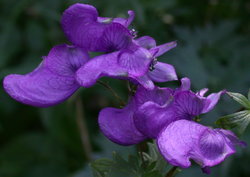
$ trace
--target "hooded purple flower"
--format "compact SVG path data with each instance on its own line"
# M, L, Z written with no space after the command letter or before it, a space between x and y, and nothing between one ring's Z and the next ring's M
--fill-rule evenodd
M146 36L135 40L128 47L112 53L106 54L92 58L92 59L77 71L77 80L80 85L84 87L89 87L95 84L98 79L106 76L121 79L127 79L131 81L136 84L139 84L148 89L153 89L154 85L153 81L158 82L164 82L168 81L177 80L177 76L175 70L173 66L165 63L160 62L156 62L156 58L176 46L176 42L167 43L156 47L155 41L150 37Z
M152 81L161 82L176 80L177 78L174 67L171 65L163 63L156 63L156 58L176 46L176 42L172 42L158 46L156 46L155 40L147 36L134 40L134 31L127 28L133 20L135 15L133 11L128 11L129 18L117 18L99 17L96 8L90 5L77 3L71 6L63 13L62 24L63 29L68 39L75 45L85 49L88 51L99 52L105 52L107 53L94 58L83 67L80 68L77 72L77 80L80 85L84 87L89 87L95 84L98 79L105 76L122 79L128 79L136 84L140 84L149 89L153 89L154 85Z
M127 28L134 19L134 11L128 11L129 17L128 19L120 18L116 18L98 17L98 13L95 7L91 6L92 5L76 3L74 4L64 11L61 22L63 30L69 41L75 45L85 49L88 51L97 52L110 52L119 50L125 48L130 45L133 37L132 33Z
M3 84L4 88L9 95L16 100L25 104L40 107L46 107L54 105L62 102L69 97L80 87L75 79L75 74L76 70L88 61L89 57L87 53L83 50L72 46L64 45L59 45L52 48L48 55L49 56L44 57L40 65L33 71L25 75L12 74L5 77Z
M196 94L190 91L190 80L187 78L182 79L182 84L180 88L175 90L168 88L162 88L156 87L152 90L148 90L142 87L138 87L136 94L131 99L126 107L122 109L110 108L106 108L101 111L99 115L99 124L102 131L110 140L122 145L126 144L127 145L135 144L147 138L156 138L162 129L166 127L171 123L177 120L184 119L190 120L200 114L210 111L217 103L223 91L209 95L208 97L203 97L203 93ZM138 134L138 130L141 134L137 140L133 141ZM117 111L124 116L116 116ZM126 123L130 121L130 125ZM133 137L129 139L128 137Z
M239 141L237 137L230 131L221 129L212 129L192 121L184 120L179 120L172 123L164 128L159 135L157 139L157 143L159 150L165 159L171 164L183 168L187 168L191 166L190 158L200 165L205 173L210 173L209 167L215 166L225 160L225 158L236 152L235 145L239 145L243 146L247 145L243 142Z
M208 89L203 89L197 93L193 93L190 89L190 81L188 78L184 78L181 80L182 84L180 88L175 90L171 90L171 95L168 97L165 96L165 92L157 96L166 99L164 104L151 100L145 102L138 107L135 113L134 118L135 124L138 130L142 133L150 138L156 138L161 130L165 127L170 123L177 120L183 119L192 120L194 117L204 113L206 113L213 109L217 103L221 95L225 92L223 91L211 94L206 97L202 97ZM142 92L146 97L147 91L144 91L145 93ZM141 94L140 89L137 95Z

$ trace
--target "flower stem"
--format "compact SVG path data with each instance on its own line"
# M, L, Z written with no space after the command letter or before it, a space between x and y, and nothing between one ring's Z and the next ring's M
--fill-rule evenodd
M126 104L120 96L113 90L111 86L110 86L106 83L101 81L97 81L99 84L103 86L110 91L119 102L121 105L121 106L125 106Z
M81 140L81 141L86 158L89 161L91 161L92 148L91 145L88 131L86 123L83 108L84 110L82 101L79 96L78 98L77 96L76 101L76 121L79 129Z
M167 173L165 177L173 177L175 175L176 171L178 168L177 166L173 166Z

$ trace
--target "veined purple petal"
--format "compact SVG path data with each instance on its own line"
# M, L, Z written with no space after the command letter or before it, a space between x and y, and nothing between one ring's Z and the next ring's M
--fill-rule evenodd
M76 76L78 82L81 86L85 87L89 87L95 84L98 79L105 76L121 79L126 79L134 81L140 80L140 79L148 70L149 65L151 61L150 60L150 56L148 53L148 51L142 48L138 48L134 51L130 50L124 50L98 56L92 59L77 71Z
M47 57L45 57L44 62L46 67L52 72L58 75L68 77L74 77L76 71L89 60L89 56L87 52L79 48L62 44L63 45L58 45L52 48Z
M100 112L98 120L100 128L104 135L112 141L118 144L125 145L131 145L136 144L146 139L146 137L137 130L134 124L133 118L134 110L134 103L132 99L131 101L126 107L122 109L110 108L105 108Z
M158 57L162 55L168 51L176 47L177 46L177 42L175 41L173 41L171 42L157 46L149 50L159 49L158 50L158 51L155 56L156 57Z
M79 69L76 73L76 77L77 81L81 86L86 87L90 87L95 84L98 79L105 76L112 77L116 77L120 78L126 77L128 76L128 72L117 64L117 58L119 54L119 52L113 52L113 53L101 55L94 58L93 58Z
M227 138L226 134L223 134L217 130L214 130L199 124L192 121L184 120L180 120L172 123L168 126L164 128L162 132L159 135L157 139L158 148L163 156L170 164L184 168L188 168L191 164L190 159L192 159L202 166L202 168L212 167L224 161L226 157L236 152L234 148L235 144Z
M175 107L176 117L179 119L188 119L190 120L196 116L197 116L201 114L207 99L198 97L198 96L190 91L183 91L177 93L174 98L175 98L174 109Z
M148 36L145 36L141 37L135 40L138 45L142 47L148 49L152 49L150 48L156 47L156 42L152 37Z
M158 82L162 82L173 81L178 79L177 76L175 69L172 65L165 63L159 62L158 61L154 67L154 70L147 73L148 75L153 81Z
M202 111L202 113L206 113L213 109L218 102L222 94L224 94L227 92L224 90L222 91L221 91L217 93L213 93L208 96L207 96L205 105Z
M173 96L172 96L174 92L172 89L168 88L164 88L156 87L152 90L148 90L141 86L140 85L137 89L136 93L134 97L136 102L136 106L138 107L142 105L146 102L151 101L161 106L166 105Z
M64 11L62 18L62 26L63 30L69 41L70 41L75 45L85 49L89 51L98 52L106 52L115 51L128 46L132 39L132 36L129 31L126 27L119 23L112 23L114 22L107 23L103 22L103 23L97 21L104 20L108 20L105 18L98 19L98 13L94 6L84 4L76 3Z
M73 47L65 45L58 45L51 50L49 54L39 66L35 70L30 73L23 75L12 74L5 77L3 84L6 91L11 97L22 103L34 106L42 107L46 107L54 105L59 103L63 101L73 94L79 87L75 80L74 76L74 72L88 60L88 56L87 53L78 48Z
M63 77L55 74L45 67L43 62L39 67L29 74L23 75L12 74L5 77L4 82L3 81L5 91L13 98L18 101L30 105L40 107L46 107L54 105L59 103L65 100L75 92L79 87L74 78L68 77Z
M171 100L167 100L170 102L164 105L160 105L150 101L145 103L141 106L138 109L135 113L134 117L134 121L137 129L143 134L147 136L149 138L153 138L155 139L163 128L172 122L175 121L175 116L174 109L172 109L171 104Z
M129 31L121 25L117 23L113 23L105 28L102 35L97 41L95 45L96 45L96 49L94 50L101 51L110 52L126 48L131 44L132 44L132 37Z

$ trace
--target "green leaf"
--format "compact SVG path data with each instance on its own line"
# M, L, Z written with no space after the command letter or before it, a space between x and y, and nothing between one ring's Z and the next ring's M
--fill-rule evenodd
M248 110L244 110L246 111L241 111L236 113L221 117L220 119L216 121L216 124L223 128L230 129L237 128L239 134L242 134L245 130L250 122L250 111Z
M247 109L249 109L250 111L250 101L243 95L239 93L227 92L227 94L240 104Z
M101 159L95 160L95 161L90 164L92 165L90 165L93 171L93 173L94 177L105 177L107 173L108 173L114 162L112 162L114 161L109 159L103 158Z

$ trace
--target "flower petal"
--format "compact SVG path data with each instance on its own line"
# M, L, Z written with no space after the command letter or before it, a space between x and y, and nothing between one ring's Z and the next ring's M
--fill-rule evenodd
M87 52L79 48L62 44L63 45L58 45L52 48L49 53L44 62L46 66L52 72L53 72L58 75L68 77L74 77L76 71L89 60L89 57Z
M134 19L135 15L134 11L130 10L128 12L129 17L127 18L115 18L114 17L113 22L118 23L126 27L127 27L131 24Z
M171 100L172 100L173 96L172 96L174 91L172 89L168 88L164 88L156 87L152 90L149 90L141 86L140 85L137 89L136 93L134 97L135 98L137 107L139 107L145 103L146 102L151 101L161 106L165 105L170 102L168 101Z
M151 64L152 60L153 59L151 53L150 55L149 51L141 47L135 46L134 46L130 48L132 49L125 49L121 51L118 57L118 62L119 66L120 66L127 69L129 73L130 74L134 76L143 76L149 69L149 65Z
M165 127L161 132L158 137L157 140L158 147L160 152L163 156L170 164L184 168L188 168L191 164L190 159L189 161L191 155L197 155L192 152L196 152L198 141L201 133L203 133L207 128L198 124L185 120L178 120Z
M157 62L155 66L153 67L156 68L152 71L150 71L149 70L148 75L154 82L164 82L176 80L178 79L176 74L175 69L172 65L160 62Z
M183 91L190 90L191 84L190 79L186 77L181 79L181 84L180 91Z
M208 90L208 88L204 88L202 89L198 92L196 94L202 97L203 97Z
M138 45L142 47L148 49L152 49L150 48L156 47L156 42L152 37L148 36L145 36L141 37L135 40Z
M176 47L177 46L177 42L175 41L171 41L173 42L166 43L155 47L150 50L153 50L158 49L158 51L156 55L154 56L157 57L158 57L162 55L168 51Z
M222 91L221 91L217 93L213 93L208 96L207 95L206 102L202 111L202 113L206 113L212 110L218 102L222 94L224 94L227 92L224 90Z
M90 87L95 84L98 79L105 76L111 77L120 78L128 77L128 71L118 65L117 60L119 53L120 52L113 52L113 53L101 55L94 58L93 58L79 69L76 73L76 77L77 81L81 86L86 87Z
M74 93L79 87L74 78L60 76L55 74L45 67L43 62L39 67L32 72L28 74L24 75L20 75L12 74L5 77L3 84L4 84L4 88L9 95L16 100L25 104L40 107L46 107L54 105L64 101Z
M202 113L202 111L206 101L205 98L201 98L199 97L195 94L190 91L181 91L183 92L178 92L175 96L175 101L174 105L176 113L176 117L179 119L188 119L190 120L196 116Z
M69 41L70 41L75 45L85 49L86 50L96 52L108 52L118 50L121 48L125 48L129 43L132 39L132 36L129 31L126 27L118 23L112 23L114 22L106 23L102 23L98 22L98 13L94 6L84 4L76 3L64 11L62 18L62 26L63 30Z
M138 109L135 113L134 118L135 124L138 130L149 138L153 138L155 139L163 128L168 125L172 122L175 121L174 111L171 106L171 103L166 104L162 106L159 105L153 102L150 101L145 103L141 106Z
M101 37L97 41L95 45L96 45L96 49L94 50L101 51L110 52L119 50L125 48L126 48L130 45L132 41L132 37L129 31L121 25L117 23L113 23L108 26L106 26Z
M118 144L125 145L131 145L136 144L144 140L146 137L139 132L136 128L134 124L133 118L134 110L134 106L133 99L125 108L121 109L109 108L105 108L100 112L99 117L98 119L100 128L104 135L112 141Z
M44 61L33 71L25 75L21 75L13 74L5 77L4 82L4 87L7 93L16 100L29 105L41 107L46 107L54 105L59 103L63 101L73 94L79 87L75 80L75 71L81 66L88 60L88 54L84 51L80 49L71 46L63 45L58 45L51 49L51 50L47 57L44 57Z
M228 156L235 152L232 142L230 142L232 146L227 145L230 143L226 140L226 136L217 130L213 130L209 128L199 124L192 121L183 120L179 120L172 123L164 129L159 135L157 141L158 146L161 153L167 161L173 165L178 166L185 168L191 166L190 159L192 159L202 166L205 170L207 167L211 167L220 163Z

